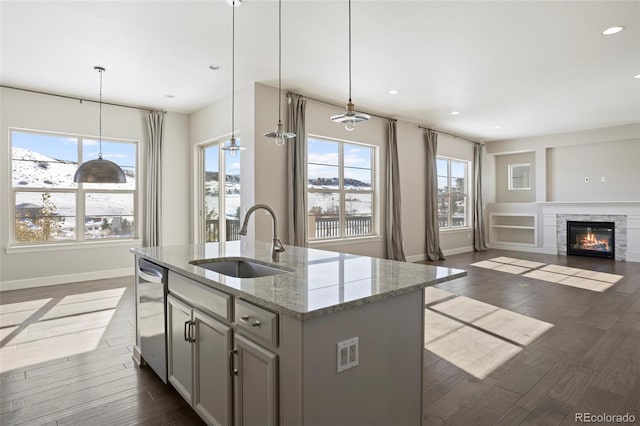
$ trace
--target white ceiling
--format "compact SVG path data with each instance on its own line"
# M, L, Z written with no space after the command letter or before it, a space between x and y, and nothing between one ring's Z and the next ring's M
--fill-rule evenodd
M470 138L489 140L533 136L640 122L640 79L633 78L640 73L640 1L356 1L352 2L353 60L353 99L357 109L406 120ZM97 99L99 77L93 66L105 66L103 100L190 113L231 93L231 8L222 0L196 1L5 1L0 1L1 29L0 80L1 84ZM283 5L283 88L342 104L346 103L348 86L347 1L284 0ZM277 87L277 1L245 0L236 11L236 88L254 81ZM604 37L600 32L614 24L627 27L620 34ZM220 71L208 70L210 64L220 64ZM397 88L401 93L393 96L387 92Z

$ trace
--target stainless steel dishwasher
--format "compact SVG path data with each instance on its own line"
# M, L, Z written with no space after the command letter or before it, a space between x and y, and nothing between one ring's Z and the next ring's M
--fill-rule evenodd
M136 306L136 346L134 350L134 360L141 366L148 364L165 383L167 383L167 357L166 334L166 307L167 285L167 270L136 255L136 277L135 284Z

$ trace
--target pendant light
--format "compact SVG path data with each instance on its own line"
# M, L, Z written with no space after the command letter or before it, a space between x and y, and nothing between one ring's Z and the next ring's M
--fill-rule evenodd
M234 97L235 91L235 82L234 78L235 58L235 8L240 6L240 0L231 0L232 14L232 82L231 105L231 134L230 143L221 147L221 150L228 151L231 156L235 156L236 152L246 150L246 147L240 146L237 142L234 136L235 130L234 120L235 110L235 101Z
M355 107L351 98L351 0L348 1L349 14L349 37L348 41L349 51L349 99L344 113L332 116L331 120L339 123L343 123L347 131L352 131L355 129L356 123L369 120L370 116L366 114L355 111Z
M102 148L102 75L106 68L95 65L94 69L100 73L99 116L99 150L98 159L83 162L74 175L74 182L91 183L125 183L126 179L125 175L121 168L113 162L103 159Z
M281 44L281 0L279 0L278 3L278 52L279 55L278 60L278 122L275 132L265 133L264 136L270 138L274 138L276 145L280 146L284 145L287 139L295 138L297 134L284 131L281 119Z

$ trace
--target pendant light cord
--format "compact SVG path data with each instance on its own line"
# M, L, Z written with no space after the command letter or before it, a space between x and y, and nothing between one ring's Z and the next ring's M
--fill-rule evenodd
M235 102L234 98L235 84L235 7L236 9L235 1L237 0L233 0L232 9L232 97L231 101L232 105L231 119L232 129L231 139L232 141L232 146L235 142L234 134L235 130Z
M281 65L281 60L282 58L281 51L281 6L282 0L279 0L279 6L278 13L279 17L278 26L278 32L279 34L278 39L279 43L278 50L279 48L278 55L278 61L279 67L278 72L279 76L278 85L279 83L278 100L278 122L281 123Z
M102 69L98 69L100 76L100 82L99 103L99 154L98 156L101 160L103 156L102 151L102 136L101 138L102 130L102 74L103 70Z
M351 66L351 54L352 56L351 49L351 0L349 0L348 5L348 15L349 27L348 25L349 32L348 37L349 59L349 103L353 102L352 101L351 78L352 71Z

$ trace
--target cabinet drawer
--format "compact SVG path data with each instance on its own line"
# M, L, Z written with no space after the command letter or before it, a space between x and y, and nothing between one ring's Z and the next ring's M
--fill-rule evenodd
M168 290L193 306L205 312L219 316L227 321L231 321L231 310L232 296L207 286L196 281L182 276L169 270L168 285Z
M272 345L277 347L278 316L277 314L266 310L244 300L235 299L235 320L236 324L242 331L259 338Z

